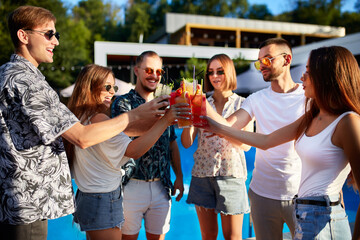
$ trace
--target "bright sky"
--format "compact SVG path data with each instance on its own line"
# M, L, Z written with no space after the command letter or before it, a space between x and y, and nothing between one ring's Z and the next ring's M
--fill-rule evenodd
M251 4L266 4L273 15L276 15L285 11L289 11L292 10L293 6L292 5L293 1L285 0L249 0L247 1ZM356 2L356 0L344 0L344 4L341 10L344 12L347 11L351 12L354 11L354 6Z
M282 12L292 10L292 0L249 0L247 1L251 4L266 4L273 15L276 15ZM348 11L354 11L354 6L356 2L356 0L344 0L344 4L342 10L343 12ZM105 0L105 2L111 2L115 3L119 5L123 5L126 1L127 0ZM64 3L67 3L71 5L69 6L74 6L80 0L63 0Z

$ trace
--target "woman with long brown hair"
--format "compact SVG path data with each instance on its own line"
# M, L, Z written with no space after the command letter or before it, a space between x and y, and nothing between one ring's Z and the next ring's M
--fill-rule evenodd
M184 114L183 111L189 111L189 108L184 108L185 104L177 104L170 107L166 114L156 122L150 130L143 135L132 141L127 135L121 133L106 141L84 149L78 147L73 145L69 145L67 151L70 159L73 160L72 171L78 190L76 196L76 210L74 214L74 221L79 223L81 230L86 232L87 239L122 239L121 225L124 221L122 202L123 197L121 183L122 172L121 167L131 158L137 159L147 151L157 140L162 134L168 126L172 124L176 118L183 118L176 115ZM118 89L115 85L115 79L112 71L108 68L92 64L85 67L80 73L75 84L74 90L68 104L69 109L80 119L81 123L85 125L96 123L108 120L109 118L107 113L111 105L113 96Z
M294 216L296 223L295 239L351 239L351 233L348 220L344 209L341 203L340 191L351 170L355 188L360 185L360 90L360 71L356 59L348 49L338 46L319 48L311 51L306 68L306 72L302 76L303 85L307 102L305 115L294 122L268 135L246 132L224 126L209 119L211 131L224 136L234 141L248 144L263 149L267 149L289 141L295 139L295 147L302 161L302 168L301 181L298 196L294 199L295 209ZM360 236L360 214L358 209L353 236L357 240Z

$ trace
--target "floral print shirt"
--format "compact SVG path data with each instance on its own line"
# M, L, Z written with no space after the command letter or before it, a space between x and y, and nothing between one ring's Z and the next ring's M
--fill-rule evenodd
M49 86L41 72L36 67L23 57L13 54L9 62L0 67L0 222L15 225L31 223L38 220L58 218L70 214L74 211L73 194L69 167L62 140L60 135L79 121L59 100L57 93Z
M232 177L246 179L247 176L246 163L244 151L233 145L228 141L218 136L207 138L206 136L210 134L199 128L198 137L198 147L194 155L194 165L192 171L192 176L199 177L231 176ZM226 118L239 109L245 98L241 97L234 93L234 94L229 97L223 109L222 116ZM212 96L207 99L211 106L215 109L214 100Z
M170 178L170 168L171 156L170 143L176 140L176 136L174 126L169 126L164 132L157 142L155 143L153 147L140 158L135 160L136 165L131 177L143 180L147 180L156 178L160 178L163 184L167 190L169 195L173 189L173 185ZM132 89L129 93L119 96L115 99L111 107L111 117L114 117L131 110L146 102L136 91Z

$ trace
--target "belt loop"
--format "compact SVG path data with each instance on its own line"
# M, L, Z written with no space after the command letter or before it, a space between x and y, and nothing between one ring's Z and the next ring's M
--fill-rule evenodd
M292 200L292 203L295 204L296 202L296 200L298 197L297 193L296 196L295 194Z
M326 203L327 207L329 207L331 202L331 201L328 195L324 195L324 199Z

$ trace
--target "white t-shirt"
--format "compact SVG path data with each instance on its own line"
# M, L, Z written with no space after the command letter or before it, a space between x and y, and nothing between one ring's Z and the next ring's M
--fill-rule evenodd
M301 166L301 161L294 148L294 141L292 141L266 150L256 149L255 164L252 179L250 186L252 191L261 196L278 200L291 200L298 191L300 182ZM279 93L272 91L271 86L267 88L251 94L243 103L241 107L248 112L251 117L255 117L256 123L256 132L266 134L270 133L293 122L303 115L305 110L305 100L304 91L300 83L296 90L289 93Z
M341 115L322 131L314 136L309 137L305 134L296 142L295 147L301 158L303 167L301 177L301 182L298 197L313 196L334 195L339 194L351 169L350 165L342 149L334 145L331 141L332 136L339 121L350 112L346 112Z
M111 192L118 188L121 183L121 179L122 175L121 170L121 166L125 164L130 158L124 156L127 147L131 140L125 133L121 133L106 141L84 149L75 146L75 157L73 167L73 173L75 181L80 191L91 193L100 193Z

